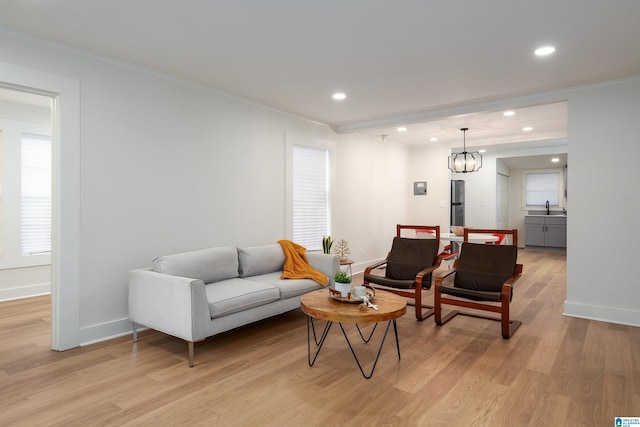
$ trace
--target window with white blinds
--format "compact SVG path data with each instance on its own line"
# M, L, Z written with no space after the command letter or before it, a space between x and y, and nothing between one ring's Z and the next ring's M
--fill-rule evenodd
M548 200L550 206L556 207L560 205L560 171L550 171L548 172L525 172L525 180L524 178L525 190L526 206L545 206Z
M21 255L30 255L46 253L51 253L51 138L46 136L23 134L21 144Z
M329 194L329 150L299 145L293 145L293 241L305 247L308 251L322 250L322 237L330 235Z

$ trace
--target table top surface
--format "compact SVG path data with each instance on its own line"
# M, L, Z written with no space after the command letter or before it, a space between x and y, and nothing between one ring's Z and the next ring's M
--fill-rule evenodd
M481 243L499 241L498 237L491 234L479 233L469 233L469 242L476 243ZM441 240L453 241L460 242L464 242L464 236L462 235L459 236L453 233L441 233L440 236Z
M330 297L328 289L322 289L305 294L301 298L301 307L303 312L308 315L315 318L328 321L344 323L371 323L387 321L395 319L405 314L406 310L406 301L404 298L386 291L376 290L376 296L371 302L378 306L378 310L371 308L361 309L362 304L356 303L340 302Z

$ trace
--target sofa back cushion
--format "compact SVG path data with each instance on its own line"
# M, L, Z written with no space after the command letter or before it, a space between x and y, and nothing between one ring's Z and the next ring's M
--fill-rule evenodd
M238 248L238 252L240 277L247 277L271 273L283 270L285 259L284 253L280 244L276 244Z
M153 267L154 271L166 274L204 280L203 283L210 283L228 279L239 277L238 264L238 253L236 247L228 246L181 253L172 255L156 256L153 261Z

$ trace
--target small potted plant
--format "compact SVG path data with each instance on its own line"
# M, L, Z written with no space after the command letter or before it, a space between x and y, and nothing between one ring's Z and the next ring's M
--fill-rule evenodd
M322 244L323 248L323 252L326 254L330 254L331 253L331 249L333 242L331 236L324 237L323 235Z
M344 298L347 298L351 288L351 277L344 271L339 270L335 272L334 278L335 282L335 289L341 292L341 296Z
M342 239L336 243L336 246L333 252L338 255L339 255L341 260L345 262L348 258L348 255L351 253L346 240Z

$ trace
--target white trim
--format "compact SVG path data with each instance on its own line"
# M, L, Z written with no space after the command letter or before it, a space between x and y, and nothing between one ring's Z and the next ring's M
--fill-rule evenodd
M80 331L80 336L79 345L84 346L99 342L100 342L127 335L132 334L132 325L131 321L128 317L116 320L81 328ZM144 329L139 327L138 332Z
M46 295L51 293L51 283L40 283L31 285L5 289L0 289L0 301L5 301L28 298L38 296Z
M7 63L0 62L0 84L19 90L46 95L52 97L52 139L53 143L52 218L52 329L51 349L64 350L76 347L80 344L79 333L80 329L79 309L80 219L80 82L74 79Z
M627 310L610 307L589 305L565 301L563 314L567 316L575 317L611 323L640 327L640 311L636 310Z

